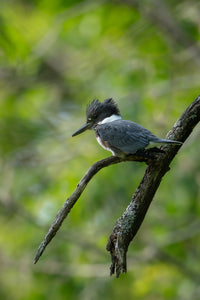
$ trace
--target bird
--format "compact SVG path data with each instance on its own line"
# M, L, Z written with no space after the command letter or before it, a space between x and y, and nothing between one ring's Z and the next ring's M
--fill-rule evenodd
M156 136L147 129L136 123L131 121L122 119L120 111L116 103L111 97L101 102L97 99L95 99L87 106L86 111L86 123L72 134L72 137L76 136L89 129L93 129L95 131L95 135L98 142L104 149L110 151L114 157L115 156L123 157L130 154L136 154L137 151L143 150L151 143L164 144L168 144L181 145L183 142L166 139L163 139Z

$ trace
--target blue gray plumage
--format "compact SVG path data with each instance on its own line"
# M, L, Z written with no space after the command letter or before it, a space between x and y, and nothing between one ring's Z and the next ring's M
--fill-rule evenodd
M101 146L107 150L111 151L113 154L118 156L126 154L133 154L140 150L146 148L151 142L160 144L164 143L177 144L182 144L181 142L164 139L159 138L146 129L140 125L131 121L123 120L121 117L120 112L114 100L110 98L101 103L99 100L93 100L88 106L86 110L87 121L82 127L75 132L72 136L78 135L79 134L87 129L94 129L97 140Z

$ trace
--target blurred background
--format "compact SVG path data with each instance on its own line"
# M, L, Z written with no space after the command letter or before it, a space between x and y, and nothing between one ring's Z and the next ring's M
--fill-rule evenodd
M117 279L109 276L110 257L105 247L116 220L124 211L145 171L145 164L129 162L108 167L100 171L92 180L55 237L47 248L37 265L33 265L34 254L58 211L86 171L94 162L111 155L98 145L91 131L72 139L71 134L85 122L85 107L94 97L102 100L112 97L116 100L123 116L144 126L160 137L164 137L186 108L199 95L200 71L200 2L193 0L172 1L150 0L87 1L65 0L50 1L44 0L1 0L0 5L0 191L0 298L5 300L50 299L96 300L103 299L135 299L144 300L179 299L183 300L200 299L200 201L199 125L193 132L171 165L171 171L166 174L137 236L128 251L128 273Z

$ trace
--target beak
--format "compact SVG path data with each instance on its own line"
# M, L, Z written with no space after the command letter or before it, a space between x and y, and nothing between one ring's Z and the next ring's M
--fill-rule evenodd
M72 134L72 138L73 137L85 131L90 128L91 128L92 124L89 123L85 123L85 124Z

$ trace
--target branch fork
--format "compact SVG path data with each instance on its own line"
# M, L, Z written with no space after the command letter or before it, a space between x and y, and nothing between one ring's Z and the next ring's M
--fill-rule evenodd
M122 157L111 156L99 161L92 165L80 181L75 190L66 201L56 216L49 230L40 245L35 256L34 263L38 261L47 246L56 234L60 227L72 208L83 192L89 182L98 171L107 166L127 161L137 161L144 162L148 165L145 171L144 176L134 194L133 195L130 203L121 217L117 220L108 240L106 248L110 253L111 259L110 275L116 274L116 278L122 273L127 271L126 257L129 245L139 229L143 221L149 207L164 175L169 171L171 162L178 152L181 146L179 145L167 145L161 147L161 149L156 148L140 151L133 155L129 155ZM200 94L189 106L178 120L168 134L167 137L168 139L181 141L183 144L200 120Z

